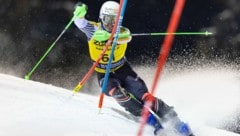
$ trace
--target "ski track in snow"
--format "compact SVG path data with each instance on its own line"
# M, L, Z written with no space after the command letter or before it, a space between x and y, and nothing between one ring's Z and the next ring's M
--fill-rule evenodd
M71 91L61 88L33 81L29 81L7 75L0 74L0 136L58 136L134 136L139 128L139 124L122 116L111 110L112 107L123 110L112 98L106 97L104 99L103 108L100 113L97 107L98 101L98 97L80 93L73 97ZM235 72L230 72L222 70L207 70L202 72L197 71L183 73L166 78L161 79L161 82L157 88L158 90L155 95L174 107L182 119L192 125L194 131L200 136L239 136L238 134L234 134L226 131L214 129L228 124L236 114L240 106L240 88L239 80ZM153 129L149 126L145 126L144 135L153 135Z

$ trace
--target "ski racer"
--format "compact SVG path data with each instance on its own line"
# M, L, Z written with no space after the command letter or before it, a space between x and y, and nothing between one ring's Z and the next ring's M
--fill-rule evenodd
M107 90L105 93L105 95L113 97L119 104L132 114L136 116L141 116L142 109L144 104L147 100L152 99L153 101L152 109L159 117L165 121L170 121L174 122L175 127L180 131L180 129L187 129L186 134L188 136L191 134L191 130L185 123L181 122L177 116L177 113L170 106L165 103L160 99L155 97L147 91L148 89L145 83L132 68L126 58L125 53L129 42L131 41L132 37L129 35L128 37L120 38L118 39L114 54L114 55L107 85ZM95 22L87 20L85 16L87 12L87 8L86 4L80 2L76 6L74 14L78 16L74 21L75 25L84 33L86 34L88 42L90 57L93 62L96 61L102 52L109 38L109 35L104 37L99 38L98 35L102 33L111 33L113 28L118 11L119 5L116 1L108 1L103 3L100 10L99 17L99 22ZM108 49L103 56L100 62L95 69L97 75L98 81L100 86L102 86L111 50L112 49ZM123 33L130 33L129 29L125 27L121 26L120 29L120 35ZM155 122L151 124L157 128L159 128L160 123L155 120ZM153 117L150 114L149 118Z

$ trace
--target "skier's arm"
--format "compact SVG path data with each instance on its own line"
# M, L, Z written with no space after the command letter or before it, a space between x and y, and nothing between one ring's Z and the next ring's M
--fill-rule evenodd
M76 17L76 19L74 19L74 22L77 27L83 32L85 33L89 41L92 38L93 34L97 29L98 28L96 23L95 22L87 21L89 20L85 19L85 16L87 12L87 8L86 4L81 3L77 5L75 9L74 14Z
M94 22L89 21L84 18L78 18L74 20L75 25L83 32L85 33L88 39L88 41L91 39L94 33L98 28L97 24Z

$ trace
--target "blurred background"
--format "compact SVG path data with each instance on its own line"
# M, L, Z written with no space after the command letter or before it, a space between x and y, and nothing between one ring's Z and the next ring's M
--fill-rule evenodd
M239 71L240 55L240 0L202 0L200 1L186 0L186 3L177 32L203 32L208 31L214 33L212 36L176 36L164 70L166 77L173 77L175 73L179 73L187 70L196 71L204 67L210 67L216 70L224 68ZM0 0L0 73L8 74L23 78L30 71L60 34L73 16L74 7L78 0ZM30 79L36 81L46 83L72 90L82 79L92 65L89 56L86 37L73 23L32 75ZM145 1L129 0L127 6L123 21L123 25L129 28L132 33L142 33L165 32L167 28L175 0L149 0ZM148 86L151 85L160 48L164 37L160 36L139 36L133 38L129 45L126 55L129 61L133 66L139 75L144 79ZM88 11L86 18L93 21L98 21L99 10L102 4L105 0L82 0L81 2L86 3L88 7ZM82 92L94 94L99 94L99 89L94 73L89 82L83 87ZM238 113L231 126L226 126L232 131L240 133L239 124L239 115ZM203 71L199 70L199 74ZM198 85L202 85L201 81ZM208 89L215 89L214 87Z
M23 78L27 74L55 40L73 16L74 6L79 1L75 0L0 0L0 72L17 76ZM168 61L167 66L170 70L174 66L180 69L189 68L192 66L201 66L207 64L213 64L233 65L238 69L240 53L240 0L203 0L199 1L187 0L178 29L179 32L201 32L209 31L214 33L214 35L208 36L176 36ZM69 89L73 89L86 73L92 64L89 58L86 37L73 23L71 26L56 44L53 49L32 75L31 80L39 81ZM129 0L127 6L123 22L123 25L129 28L132 33L142 33L165 32L168 25L168 23L175 0L151 0L143 1ZM154 66L156 62L163 38L159 36L141 36L133 38L129 45L126 55L128 59L135 67L142 66ZM100 7L105 0L81 0L88 5L88 12L86 16L87 20L97 21ZM87 82L86 88L97 85L97 82ZM89 91L97 91L93 89L86 89ZM96 80L93 75L91 80Z

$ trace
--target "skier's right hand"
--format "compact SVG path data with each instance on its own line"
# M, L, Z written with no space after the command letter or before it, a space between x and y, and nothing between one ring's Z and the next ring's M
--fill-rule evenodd
M83 3L80 2L76 4L75 9L73 13L75 18L84 18L87 12L87 5Z

